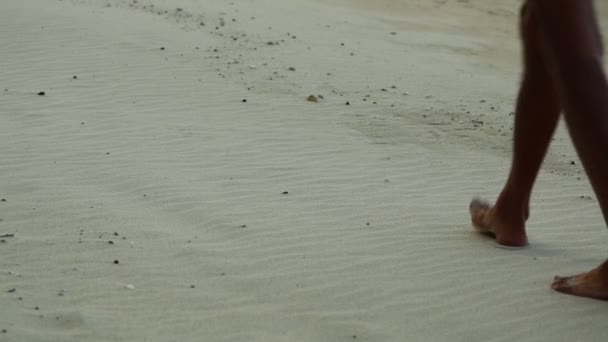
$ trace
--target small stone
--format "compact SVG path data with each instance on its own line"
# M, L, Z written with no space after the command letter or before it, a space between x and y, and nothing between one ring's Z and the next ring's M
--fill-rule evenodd
M77 79L78 78L75 74L73 77L73 79Z
M163 47L161 47L160 50L165 50L165 48Z
M38 310L39 310L39 307L37 306L33 309Z
M133 290L135 289L135 286L132 284L127 284L125 287L126 289Z
M110 241L109 239L108 244L114 244L114 243L111 239Z
M190 285L190 288L195 288L195 285Z
M115 236L119 236L119 233L115 232L112 234Z
M247 99L242 99L242 102L245 103L247 102Z
M368 222L365 224L368 226L371 224Z
M44 96L45 94L45 92L43 91L41 91L39 92L38 93L39 96Z
M307 101L314 102L318 102L318 98L314 95L310 95L307 97Z
M348 101L344 104L346 105L350 105L350 102Z
M248 226L244 224L239 227L243 228L246 228Z
M268 40L267 45L271 46L276 44L275 43L271 41L269 41Z
M289 194L289 192L287 191L282 192L283 195Z
M1 332L3 333L7 333L7 329L2 329Z
M119 264L119 260L114 260L114 264Z
M291 71L295 71L296 70L295 67L289 67L288 70Z
M8 293L12 293L16 292L16 288L12 288L7 291Z
M575 161L570 161L571 166L572 165L575 165L576 164Z
M3 197L0 201L2 202L6 202L7 200L4 198Z

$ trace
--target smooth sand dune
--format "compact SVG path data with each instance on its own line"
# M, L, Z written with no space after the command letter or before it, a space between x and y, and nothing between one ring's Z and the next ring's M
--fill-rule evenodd
M608 306L602 302L560 295L548 288L554 274L587 270L605 258L608 237L598 206L564 130L560 130L535 193L529 231L531 246L522 252L497 249L492 241L472 232L466 207L473 194L494 199L508 170L513 103L519 74L516 18L518 1L386 1L378 2L249 0L245 1L143 0L65 1L4 0L0 4L0 196L0 235L9 234L0 246L0 341L606 341ZM306 100L309 95L322 96L317 103Z

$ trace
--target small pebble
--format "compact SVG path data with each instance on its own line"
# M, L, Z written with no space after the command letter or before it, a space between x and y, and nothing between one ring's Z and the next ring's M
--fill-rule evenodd
M37 306L33 309L38 310L39 310L39 307Z
M119 260L114 260L114 264L119 264Z
M575 161L570 161L571 166L572 165L575 165L576 164Z
M314 102L318 102L318 98L314 95L310 95L307 97L307 101Z
M136 287L132 284L127 284L125 287L130 290L136 289L134 288Z
M165 50L165 48L163 47L161 47L160 50Z
M244 224L239 227L243 228L246 228L248 226Z
M247 102L247 99L242 99L242 102L245 103Z
M288 70L291 71L295 71L296 70L295 67L289 67Z
M110 241L109 239L108 244L114 244L114 243L111 239Z
M7 291L8 293L12 293L16 292L16 288L12 288Z
M190 285L190 288L195 288L195 285Z
M77 79L78 78L75 74L73 77L73 79Z
M44 96L45 94L45 92L43 91L41 91L39 92L38 93L39 96Z
M284 195L290 193L287 191L285 191L281 193Z
M0 201L2 202L6 202L7 200L4 198L3 197Z
M1 332L3 333L7 333L7 329L2 329Z
M347 101L345 104L346 105L350 105L350 102Z

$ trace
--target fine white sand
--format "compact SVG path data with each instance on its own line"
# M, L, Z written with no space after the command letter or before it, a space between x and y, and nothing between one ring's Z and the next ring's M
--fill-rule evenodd
M608 256L608 236L599 208L564 128L560 129L537 185L529 225L530 248L520 251L497 249L492 240L471 232L467 208L472 195L494 199L508 173L513 106L520 70L517 22L519 1L341 0L2 0L0 4L0 194L0 235L9 234L0 246L0 341L607 341L607 303L557 294L549 288L553 275L574 273L594 267ZM322 96L317 103L306 100L309 95Z

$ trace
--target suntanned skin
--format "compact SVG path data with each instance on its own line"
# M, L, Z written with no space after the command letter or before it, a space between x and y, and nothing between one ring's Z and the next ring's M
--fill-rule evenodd
M495 236L497 243L505 246L518 247L527 245L525 223L529 215L529 204L532 188L562 112L573 142L597 197L606 223L608 223L608 83L602 65L603 46L592 0L527 0L522 8L521 27L524 67L523 78L516 106L514 133L513 157L509 177L494 206L477 199L473 200L470 205L471 220L477 231ZM573 295L608 300L608 259L590 271L567 277L556 276L551 286L554 290Z

